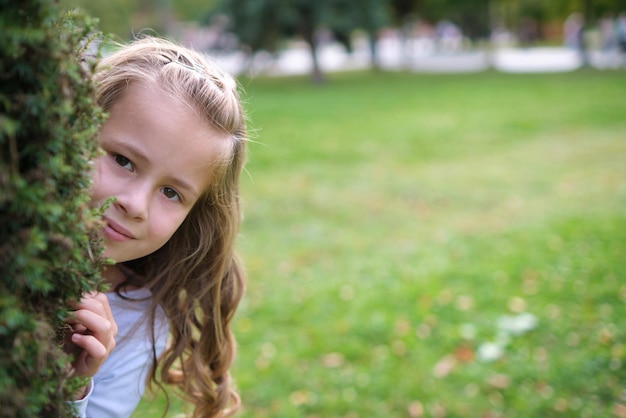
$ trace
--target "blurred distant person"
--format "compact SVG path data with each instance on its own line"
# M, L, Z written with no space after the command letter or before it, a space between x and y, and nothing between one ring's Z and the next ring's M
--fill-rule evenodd
M461 49L463 36L460 28L452 22L448 20L443 20L438 22L435 28L435 32L439 49L443 51L457 51Z
M601 53L606 66L610 68L615 68L619 66L621 62L618 41L618 20L610 13L606 13L599 21L599 27L601 47Z
M575 12L568 17L564 23L564 39L566 47L573 49L578 53L583 66L589 66L589 60L586 51L584 40L584 17L580 12Z
M583 36L583 29L584 19L581 13L576 12L571 14L564 22L564 42L567 47L577 50L581 50L582 46Z
M612 14L607 13L600 19L599 24L602 48L604 51L609 52L613 51L617 46L617 31L618 33L617 23Z
M617 42L619 49L622 64L626 65L626 11L622 11L619 15L616 21L616 32Z
M490 40L493 45L497 47L501 47L508 46L513 42L514 38L511 32L507 29L505 25L501 23L497 23L491 30Z

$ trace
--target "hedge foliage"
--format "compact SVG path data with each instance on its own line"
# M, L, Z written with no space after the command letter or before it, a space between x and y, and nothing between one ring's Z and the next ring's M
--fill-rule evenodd
M79 59L93 31L93 24L88 17L76 13L61 15L54 1L43 0L0 0L0 339L0 417L62 417L72 415L66 400L69 394L82 383L70 373L70 355L63 350L64 320L68 314L72 300L78 300L82 293L99 288L102 247L93 233L98 223L98 214L88 208L89 161L97 155L95 135L102 120L101 113L94 103L91 79L94 63Z

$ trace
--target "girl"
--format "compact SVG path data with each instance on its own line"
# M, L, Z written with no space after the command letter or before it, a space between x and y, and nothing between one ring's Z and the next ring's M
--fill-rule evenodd
M104 155L95 162L92 203L96 207L111 197L116 198L104 212L104 255L117 263L103 270L103 277L110 286L110 293L86 296L76 308L72 341L80 351L73 366L79 375L94 378L74 403L80 415L96 418L130 416L140 399L146 382L159 386L163 383L173 385L185 400L192 404L194 417L219 417L232 415L239 404L239 398L231 386L228 369L233 360L236 345L229 325L242 295L244 275L234 249L241 217L237 182L245 160L246 135L245 120L235 82L197 53L167 41L154 38L144 38L127 45L103 60L95 77L98 103L109 115L99 134Z

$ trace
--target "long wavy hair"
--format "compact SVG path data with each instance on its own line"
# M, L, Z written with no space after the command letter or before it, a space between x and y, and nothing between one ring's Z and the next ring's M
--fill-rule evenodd
M154 83L202 115L214 128L226 133L231 146L213 174L212 184L198 200L182 224L167 243L153 254L123 264L132 272L125 283L148 288L153 294L152 308L148 315L154 324L157 306L161 306L168 318L171 340L162 356L154 361L148 384L161 387L162 383L173 385L178 395L192 404L194 417L228 417L240 406L240 399L233 387L229 374L229 368L234 358L236 345L231 329L231 322L244 289L244 272L234 248L241 220L239 189L239 177L245 162L247 134L245 117L235 81L209 61L204 55L166 40L143 36L103 59L95 76L97 100L104 111L109 111L133 83Z

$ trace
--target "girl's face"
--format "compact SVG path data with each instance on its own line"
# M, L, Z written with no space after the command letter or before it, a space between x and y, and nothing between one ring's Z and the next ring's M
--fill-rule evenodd
M93 206L101 205L107 198L116 197L105 211L103 233L105 250L103 255L119 262L133 260L150 254L165 244L181 224L197 200L209 187L216 162L223 155L226 136L212 127L195 112L191 106L171 97L156 84L147 82L131 84L122 96L110 109L109 116L100 130L100 141L105 154L97 159L91 196Z

